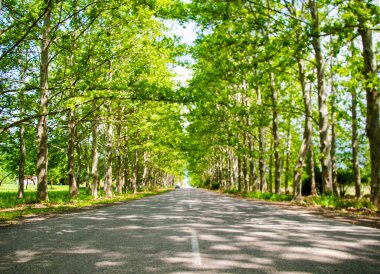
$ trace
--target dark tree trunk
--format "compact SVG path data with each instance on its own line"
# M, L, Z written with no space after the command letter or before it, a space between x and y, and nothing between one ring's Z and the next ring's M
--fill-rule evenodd
M24 137L25 128L23 122L22 124L21 122L19 131L20 145L20 151L19 170L19 174L18 178L19 182L18 195L17 195L20 200L24 197L24 190L25 170L26 156L25 135ZM24 114L25 107L24 86L26 68L24 64L22 65L21 78L21 82L22 86L20 90L20 117L23 118Z
M70 197L74 198L78 196L79 189L77 179L75 176L75 155L76 131L75 110L74 106L69 110L68 121L68 149L67 153L68 159L68 164L67 171L68 169L69 189ZM73 71L75 63L74 57L76 46L76 35L77 15L75 14L72 19L73 29L71 36L72 42L71 44L72 50L70 58L70 66ZM75 96L75 77L72 73L71 77L70 96L71 98ZM76 0L72 2L74 9L77 9L77 2Z
M252 191L255 192L259 191L260 188L257 179L256 171L255 158L253 154L254 152L254 144L253 137L250 133L249 138L249 172L250 186Z
M298 57L299 79L302 91L305 114L304 129L303 138L300 149L294 172L293 189L296 199L297 200L301 200L302 194L302 186L301 184L302 172L305 165L305 161L307 154L310 149L312 141L312 113L311 98L310 93L306 88L304 64L302 59Z
M40 115L37 131L38 136L37 139L38 144L37 155L37 176L38 180L37 193L37 201L48 201L47 177L48 167L48 130L47 125L48 103L48 96L49 92L48 83L49 75L48 77L49 65L49 49L50 43L49 36L50 32L51 8L48 8L48 10L44 16L43 23L41 55L40 68L40 109L39 111ZM50 5L50 1L44 0L45 5Z
M74 166L75 158L74 154L75 148L75 122L74 109L71 109L69 113L68 130L68 140L69 138L68 145L67 155L68 159L68 168L67 166L68 171L69 187L70 197L75 198L78 194L78 190L76 182Z
M376 53L374 49L372 34L372 30L363 28L359 28L359 32L362 38L364 67L362 72L365 79L365 84L364 84L366 92L367 106L366 132L369 142L370 147L371 169L371 201L377 208L379 205L380 175L380 136L379 113L379 93L377 83L378 75L377 77L378 70L377 66Z
M361 196L361 179L359 161L359 148L358 131L357 108L358 101L356 88L354 87L355 88L351 88L351 109L352 117L351 121L352 129L352 160L354 180L355 190L355 195L358 200ZM352 58L354 57L354 53L352 51ZM353 42L351 46L352 47L354 47Z
M77 174L76 182L78 191L78 195L80 192L80 186L81 182L82 164L82 146L80 142L78 142L77 145L77 157L78 161Z
M139 171L139 154L137 149L135 149L134 156L134 171L133 188L133 194L136 194L138 189Z
M273 193L273 153L270 153L269 164L269 168L268 181L269 181L268 185L268 189L270 193ZM271 141L270 151L273 151L273 138Z

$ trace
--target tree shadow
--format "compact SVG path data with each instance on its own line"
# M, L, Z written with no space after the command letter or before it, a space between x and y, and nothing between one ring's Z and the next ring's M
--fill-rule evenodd
M0 229L0 273L7 273L334 273L378 273L380 266L380 230L342 223L322 217L299 212L293 212L257 202L244 201L193 189L182 189L162 195L151 197L121 205L61 216L41 222Z

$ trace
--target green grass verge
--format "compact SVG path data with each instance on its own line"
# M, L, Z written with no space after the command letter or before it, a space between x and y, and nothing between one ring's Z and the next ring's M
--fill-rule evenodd
M0 221L8 221L22 216L46 214L47 213L53 213L68 212L85 207L89 207L104 204L109 204L139 199L149 196L161 194L170 191L170 189L166 189L153 191L140 192L134 195L132 193L128 193L120 195L115 195L111 198L105 198L104 191L99 191L99 198L95 200L92 196L85 193L85 189L81 187L79 196L74 199L70 199L68 190L68 186L53 186L53 189L49 189L49 202L43 203L36 203L36 191L31 187L25 191L24 199L17 199L17 188L16 190L11 187L3 187L4 185L0 187Z
M225 190L224 193L236 195L238 195L245 198L251 198L264 200L275 201L291 201L293 198L293 196L291 195L282 194L278 195L273 193L267 192L261 193L263 192L258 192L240 193L237 189L234 189L230 190Z
M291 195L282 194L278 195L273 193L265 192L264 193L260 192L251 192L249 193L243 193L242 196L244 197L258 199L273 201L278 201L276 202L285 201L291 201L293 198L293 196Z
M323 196L311 197L305 199L306 204L312 205L319 206L323 208L342 209L357 209L361 210L364 209L368 209L372 211L377 210L370 201L370 200L365 198L361 199L341 197L333 196L334 195L329 196L321 195ZM273 193L266 192L264 193L260 192L240 193L237 189L223 191L226 193L235 195L239 195L246 198L250 198L280 202L289 202L293 200L293 195L288 195L282 194L278 195ZM376 213L380 213L379 209Z
M320 206L324 208L343 209L351 208L358 209L367 209L374 210L375 208L371 202L367 199L361 199L349 198L333 196L333 195L329 196L321 195L323 196L313 197L312 199L315 204Z

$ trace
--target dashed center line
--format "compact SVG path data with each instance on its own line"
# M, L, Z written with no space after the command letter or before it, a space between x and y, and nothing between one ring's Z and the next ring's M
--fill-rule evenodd
M193 265L196 266L200 266L202 265L201 254L200 256L198 237L196 231L193 229L191 229L191 239L192 253L192 257Z

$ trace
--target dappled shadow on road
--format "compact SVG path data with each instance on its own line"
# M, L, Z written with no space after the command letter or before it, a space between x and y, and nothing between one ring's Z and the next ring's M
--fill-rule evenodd
M202 191L189 189L185 190L180 189L163 195L152 197L126 204L63 216L42 222L0 230L0 273L195 273L344 273L377 273L380 268L380 231L372 228L355 226L304 213L280 209L255 202L243 201Z

